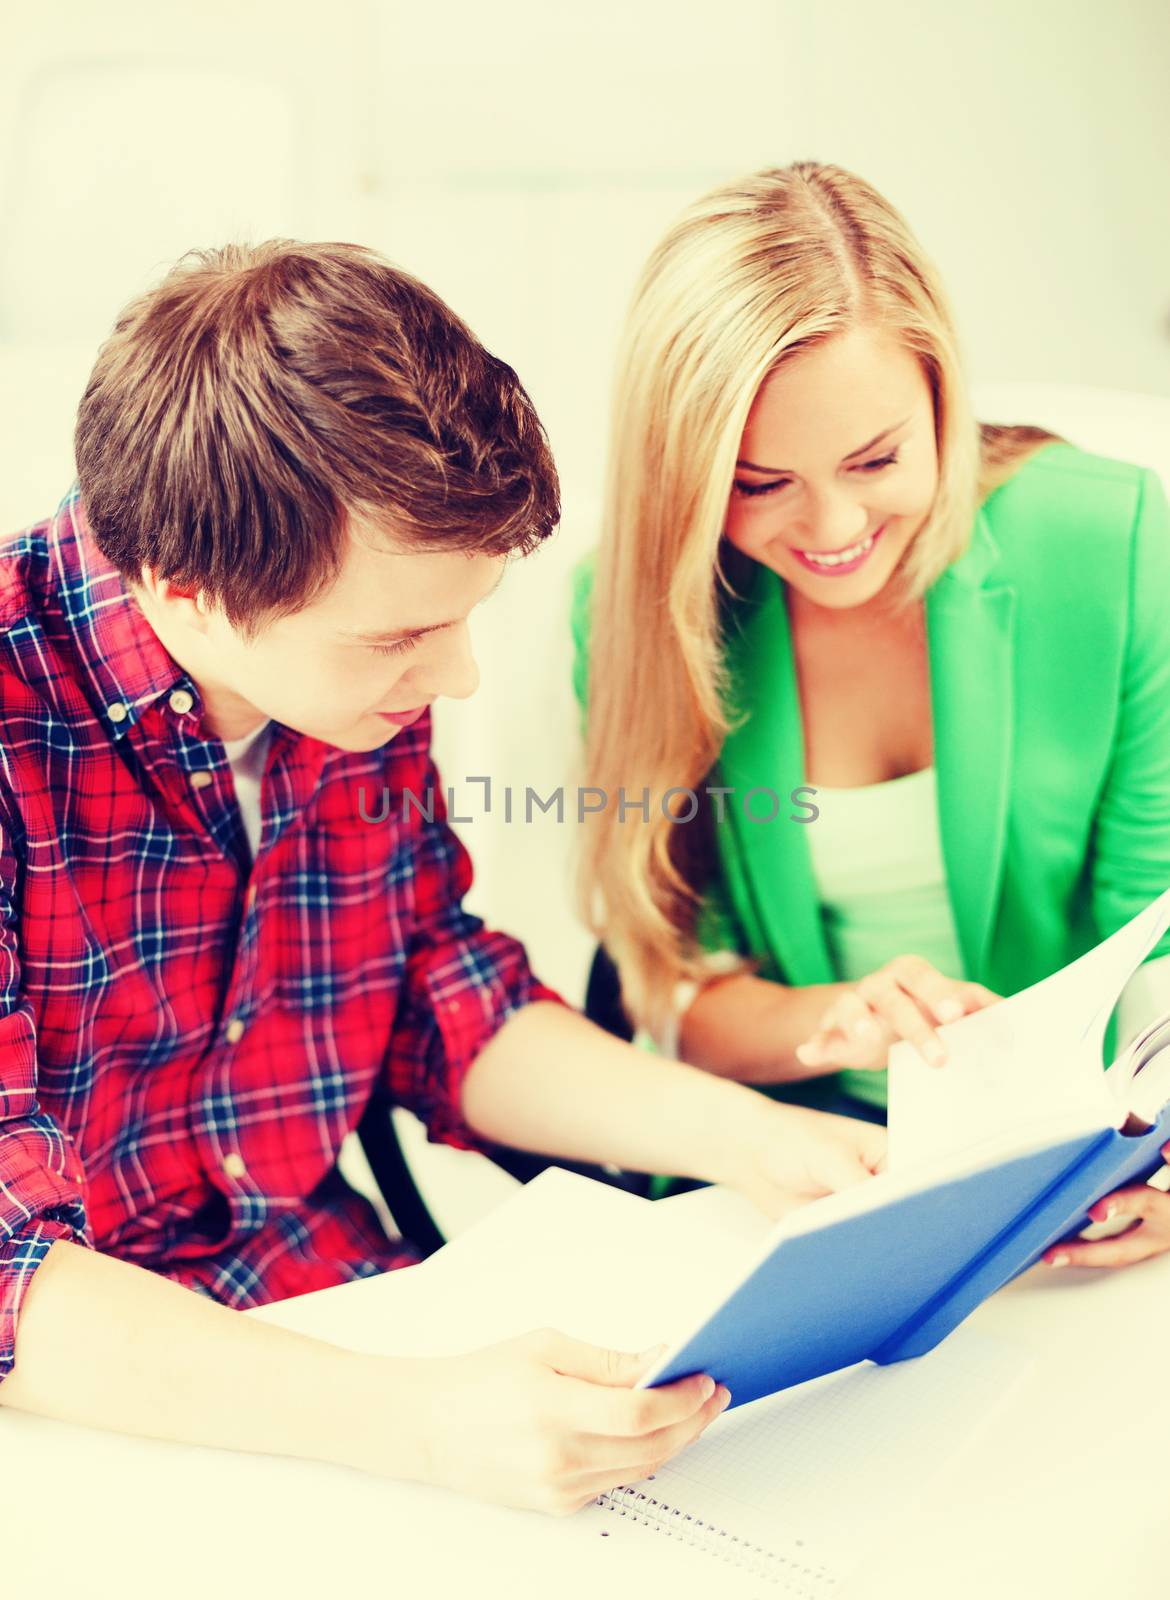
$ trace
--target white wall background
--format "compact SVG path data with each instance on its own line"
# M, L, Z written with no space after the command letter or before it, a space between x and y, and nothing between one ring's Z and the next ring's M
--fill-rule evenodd
M47 513L69 481L72 413L95 350L118 306L189 246L276 234L362 240L428 280L520 371L548 425L565 482L565 522L554 546L516 570L478 622L484 687L473 702L442 711L437 738L449 778L491 771L498 782L547 788L571 777L573 722L564 621L569 567L594 539L609 370L617 325L639 261L672 214L703 188L746 169L812 155L857 168L902 207L946 273L975 378L984 383L1070 383L1170 395L1170 16L1162 0L1053 0L867 4L867 0L733 0L719 7L690 0L598 0L580 8L531 0L421 6L400 0L335 0L330 6L255 0L160 6L133 0L42 0L35 8L0 0L0 526L10 529ZM505 825L498 815L463 829L480 871L476 902L528 941L540 970L578 996L589 950L567 899L572 827Z

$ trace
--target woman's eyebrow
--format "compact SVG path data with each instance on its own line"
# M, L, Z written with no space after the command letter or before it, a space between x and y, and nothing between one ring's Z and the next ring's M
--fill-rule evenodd
M842 462L848 462L865 453L880 443L890 435L906 425L912 419L908 417L884 430L873 438L844 457ZM741 458L737 463L737 467L759 473L777 476L784 475L788 470L760 466Z

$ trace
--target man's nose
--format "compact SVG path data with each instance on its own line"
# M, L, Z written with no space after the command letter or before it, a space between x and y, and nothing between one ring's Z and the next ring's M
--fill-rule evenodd
M426 684L431 695L462 699L470 697L478 687L481 676L471 648L469 629L465 625L454 635L449 635L444 641L445 649L427 664L427 669L415 675L415 681Z

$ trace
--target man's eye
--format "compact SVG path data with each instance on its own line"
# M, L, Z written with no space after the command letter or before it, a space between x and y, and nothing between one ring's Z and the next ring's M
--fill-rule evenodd
M369 647L377 654L391 656L402 654L414 648L418 641L416 636L410 636L388 644L373 644Z

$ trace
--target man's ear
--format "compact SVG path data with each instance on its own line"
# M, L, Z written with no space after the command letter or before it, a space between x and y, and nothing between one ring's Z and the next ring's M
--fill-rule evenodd
M197 589L183 586L169 579L161 578L146 564L141 568L140 585L159 614L205 635L209 625L209 608L205 596Z

